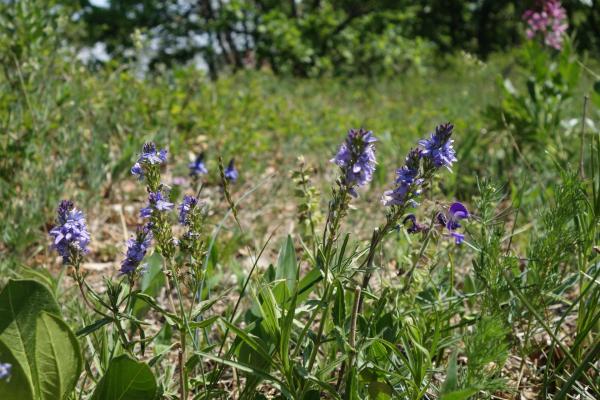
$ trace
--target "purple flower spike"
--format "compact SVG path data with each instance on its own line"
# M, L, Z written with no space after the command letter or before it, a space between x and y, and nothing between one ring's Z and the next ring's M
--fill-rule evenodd
M179 211L179 222L183 225L187 225L189 221L188 222L189 213L198 205L198 201L195 197L186 195L183 200L182 204L178 207Z
M208 172L204 162L204 153L200 153L196 158L194 162L189 163L188 167L189 167L191 176L197 176L207 174Z
M239 174L235 167L234 162L235 164L235 160L232 158L224 172L225 179L226 179L231 182L236 182L239 176Z
M445 123L447 124L438 125L434 133L430 134L430 138L420 140L419 143L423 148L422 153L422 157L430 159L433 163L436 168L444 167L450 169L454 161L457 161L455 151L452 145L453 141L451 138L454 126L450 123Z
M144 177L144 165L159 165L165 163L167 160L167 150L163 149L159 150L158 151L155 144L151 142L143 144L143 148L142 153L137 161L131 169L131 173L141 179Z
M90 238L84 214L75 208L73 202L66 200L60 202L57 212L57 226L50 230L50 234L53 238L53 246L63 258L63 263L67 264L71 262L72 251L75 251L81 254L87 253L87 246L90 242Z
M385 191L382 200L384 205L389 206L398 206L406 204L417 205L416 201L412 198L408 198L409 193L413 197L420 195L421 191L420 187L423 183L423 179L419 178L418 179L421 154L422 153L420 149L412 149L408 154L405 161L405 165L396 171L396 186L393 190Z
M343 183L348 189L350 194L356 198L357 194L354 186L363 186L370 182L374 173L376 164L376 160L374 148L374 144L377 140L373 135L372 131L368 131L362 128L358 130L350 129L346 139L339 149L335 157L330 160L342 169L343 177Z
M12 366L10 363L0 363L0 380L9 378L11 374Z
M126 256L121 265L120 272L123 274L131 274L136 270L145 256L149 247L150 247L152 238L152 233L149 226L147 225L138 229L135 238L132 238L127 241L127 249Z

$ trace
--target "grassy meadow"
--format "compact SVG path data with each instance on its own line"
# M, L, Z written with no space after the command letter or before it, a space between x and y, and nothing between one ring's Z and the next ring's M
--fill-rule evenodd
M0 381L0 398L15 399L319 399L597 399L600 395L600 71L598 60L566 46L559 52L529 42L484 60L462 51L424 67L384 76L283 77L266 68L228 73L212 81L204 70L182 65L143 74L135 60L90 67L77 59L71 48L32 42L6 57L0 79L0 326L0 363L10 363L12 372ZM456 162L444 169L421 153L415 173L422 191L409 192L416 202L382 205L383 192L402 185L395 176L410 151L445 122L452 122ZM377 163L370 183L349 188L347 171L332 162L350 128L372 130ZM56 211L60 200L69 198L84 215L91 240L62 257L57 254ZM167 151L167 161L143 161L147 141ZM144 248L133 272L122 272L133 244ZM191 177L188 165L202 152L208 174ZM171 205L165 213L147 194L161 193ZM182 217L178 208L187 195L198 198ZM240 179L229 179L226 166L233 158ZM136 160L143 165L141 179L131 174ZM451 214L457 201L469 211L464 215ZM151 210L149 220L139 215L145 206Z

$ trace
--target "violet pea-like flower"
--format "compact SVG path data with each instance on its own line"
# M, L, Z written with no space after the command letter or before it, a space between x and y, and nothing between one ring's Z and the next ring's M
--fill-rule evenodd
M449 233L455 240L455 244L461 244L464 240L464 235L456 230L461 227L460 221L469 217L469 213L467 209L463 204L459 202L455 202L450 205L447 215L442 214L438 214L437 219L440 224L444 226L448 229Z

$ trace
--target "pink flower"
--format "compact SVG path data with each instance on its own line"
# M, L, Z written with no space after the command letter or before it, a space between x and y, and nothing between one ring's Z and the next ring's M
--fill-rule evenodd
M528 25L526 32L527 38L531 40L539 33L541 36L545 45L559 50L562 48L564 37L568 28L568 24L566 20L566 12L559 0L545 0L542 4L542 9L537 11L532 10L528 10L522 15Z

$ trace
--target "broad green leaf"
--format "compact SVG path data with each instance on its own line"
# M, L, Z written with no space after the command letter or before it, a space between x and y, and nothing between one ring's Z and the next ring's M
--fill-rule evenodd
M91 399L96 400L152 400L156 398L157 394L157 386L155 378L147 364L139 362L131 358L127 355L122 355L111 360L108 369L98 384Z
M83 363L77 339L66 323L56 316L43 311L37 319L36 334L36 366L38 371L41 396L45 399L62 399L74 388L81 371Z
M17 388L12 385L2 390L3 398L24 400L31 399L61 399L73 388L81 370L82 362L78 343L70 329L59 317L60 311L57 303L47 287L37 281L29 280L10 280L0 295L0 347L6 349L13 360L14 373L12 378L21 385Z
M383 382L374 381L374 382L369 383L368 388L369 398L375 400L384 400L391 399L393 394L392 388L387 384Z
M0 341L0 358L1 362L8 363L12 365L11 375L9 379L0 379L0 392L3 400L28 400L34 398L32 390L33 389L29 381L26 372L22 369L21 365L2 341Z

